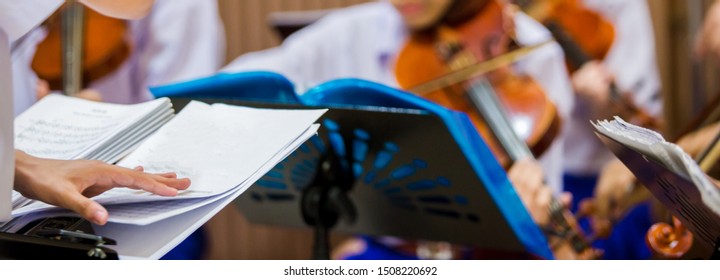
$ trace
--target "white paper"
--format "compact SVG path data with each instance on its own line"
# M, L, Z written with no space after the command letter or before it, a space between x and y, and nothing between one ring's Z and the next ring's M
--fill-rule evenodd
M675 144L666 142L664 138L656 132L624 122L620 117L615 117L615 121L601 121L594 124L598 131L619 142L629 146L649 157L663 164L666 168L691 180L697 186L704 204L720 217L720 190L715 184L711 182L692 157L691 157Z
M248 178L265 164L306 131L326 110L278 110L258 109L220 104L210 105L194 101L189 104L173 119L118 165L130 168L137 166L143 166L147 172L161 172L176 171L179 177L191 178L192 183L189 189L189 195L179 197L205 197L226 192ZM106 197L116 194L122 195L123 190L109 192Z
M54 94L44 98L15 119L15 132L16 148L38 157L57 159L75 159L84 158L118 134L122 130L129 129L151 112L169 101L165 99L160 99L136 105L121 105L95 102Z
M144 142L118 165L130 168L142 165L148 173L176 172L179 177L191 178L190 189L180 192L176 197L164 197L138 190L119 188L113 189L93 199L109 208L109 222L142 225L147 225L203 206L228 196L237 196L318 131L319 125L313 123L328 110L282 110L258 109L220 104L210 105L192 101L179 114ZM12 213L15 217L56 208L51 205L36 201L24 207L16 208Z

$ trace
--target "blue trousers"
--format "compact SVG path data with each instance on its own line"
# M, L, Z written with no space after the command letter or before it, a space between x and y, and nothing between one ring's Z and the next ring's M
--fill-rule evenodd
M206 234L204 228L200 227L177 246L161 258L163 260L197 260L205 258L205 250L207 246Z
M612 260L641 259L648 259L652 256L650 250L646 244L645 238L647 230L653 225L651 209L649 203L643 203L631 209L623 219L617 222L614 226L612 234L606 239L599 239L594 242L593 246L604 251L604 259ZM592 197L594 189L598 179L598 176L577 176L565 174L563 181L565 190L573 194L573 203L571 209L573 212L577 210L578 204L583 199ZM589 221L586 218L579 221L582 228L588 233L590 229Z

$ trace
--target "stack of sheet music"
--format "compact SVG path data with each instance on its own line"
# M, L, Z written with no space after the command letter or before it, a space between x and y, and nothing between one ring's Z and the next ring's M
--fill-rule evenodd
M594 124L598 132L623 144L633 149L663 165L669 170L692 181L697 188L701 195L703 202L718 215L720 215L720 189L708 179L707 175L702 171L694 159L687 154L678 146L672 143L666 142L662 136L657 132L630 124L616 116L615 120L609 121L600 121Z
M111 163L116 162L134 148L144 139L171 120L174 114L172 106L169 99L163 98L136 105L124 105L95 102L54 94L44 98L15 119L15 147L32 155L45 158L60 159L88 159L99 160Z
M150 173L177 172L179 177L191 178L192 183L189 189L181 192L175 197L163 197L140 191L128 189L114 189L94 198L108 208L110 223L148 225L221 200L230 202L305 141L317 132L319 125L313 123L327 110L281 110L259 109L219 104L211 105L193 101L184 108L179 114L141 144L117 165L131 168L142 165ZM17 120L16 146L34 155L58 158L112 158L109 154L117 155L140 142L159 123L168 118L167 113L169 105L169 100L157 100L142 104L129 106L94 103L66 97L50 97L31 109ZM34 219L41 215L57 215L58 208L39 202L18 204L13 211L14 217L31 214ZM12 227L5 229L12 232Z

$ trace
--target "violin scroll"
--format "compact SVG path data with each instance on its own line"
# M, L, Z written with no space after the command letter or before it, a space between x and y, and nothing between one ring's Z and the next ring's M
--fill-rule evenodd
M651 249L663 257L676 259L681 257L687 253L692 246L693 240L693 234L675 217L673 217L673 226L666 223L657 223L650 228L646 236L646 240Z

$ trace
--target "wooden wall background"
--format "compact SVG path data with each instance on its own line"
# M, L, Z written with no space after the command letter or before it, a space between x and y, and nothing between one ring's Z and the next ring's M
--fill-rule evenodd
M686 123L708 98L716 93L720 82L715 61L709 60L697 61L693 58L691 49L696 30L711 0L691 0L685 1L663 0L647 0L653 17L655 30L657 58L663 84L663 95L666 103L665 112L669 134L676 132ZM234 206L230 206L221 212L207 224L211 245L209 249L208 259L309 259L312 240L311 230L303 229L292 229L250 224ZM227 57L228 61L246 52L263 49L277 45L280 40L267 25L267 14L276 11L312 10L336 8L368 1L369 0L219 0L221 16L224 22L227 36ZM337 243L344 236L334 236L333 242Z

